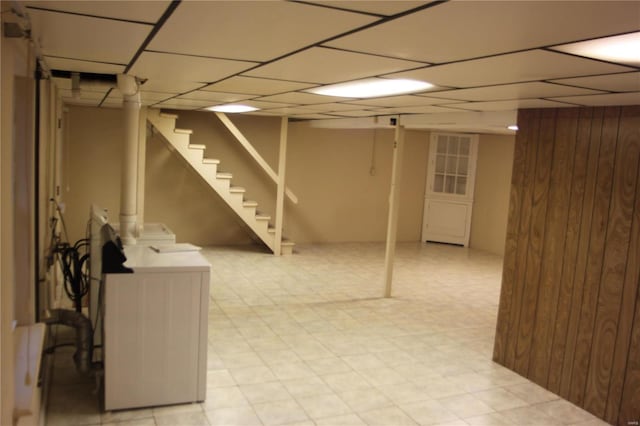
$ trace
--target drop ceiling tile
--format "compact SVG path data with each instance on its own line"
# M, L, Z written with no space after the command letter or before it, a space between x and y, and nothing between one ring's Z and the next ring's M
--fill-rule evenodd
M260 67L246 72L245 75L249 76L327 84L352 80L424 66L424 63L394 59L319 47L314 47Z
M114 90L109 91L109 93L105 100L105 102L109 101L111 103L122 103L123 97L120 91L116 89L112 89Z
M555 108L568 107L573 106L566 103L557 102L541 99L524 99L520 100L493 101L481 102L453 103L446 105L450 107L474 111L500 111L521 109L528 108Z
M450 108L447 106L414 106L410 107L384 108L372 110L376 115L395 114L408 114L431 113L439 113L446 112L459 111L459 109L454 108Z
M43 55L83 60L120 64L128 64L153 27L150 25L133 23L54 12L30 9L29 14L31 18L34 38L40 41Z
M337 115L343 117L366 117L378 115L377 113L373 111L363 110L357 110L355 111L338 111L331 114L333 115Z
M85 61L45 56L44 58L45 62L50 69L55 70L73 71L82 72L104 74L118 74L124 72L126 66L97 62Z
M289 118L293 119L306 120L327 119L331 119L336 118L335 116L322 114L296 114L298 115L293 115Z
M627 105L635 105L640 104L640 92L631 92L627 93L604 94L600 95L579 96L567 97L558 97L552 99L562 102L572 103L577 105L592 106L604 106Z
M179 98L184 99L193 99L204 100L214 102L234 102L243 100L251 98L256 96L250 95L245 95L233 93L224 93L209 91L200 90L196 90L179 96Z
M258 116L269 117L280 117L280 115L279 114L271 113L267 110L256 110L258 111L254 111L246 113L246 115Z
M28 1L24 3L29 8L34 7L89 15L103 17L142 22L154 23L160 18L171 2L167 0L123 1L114 0L106 1L95 0L89 1Z
M556 96L594 94L602 92L591 90L541 82L524 83L494 86L438 92L428 95L435 98L440 97L448 99L453 99L473 101L489 101L515 99L543 98Z
M143 101L147 100L152 101L160 101L165 100L171 98L175 96L175 94L159 92L145 91L141 91L141 97Z
M212 82L247 69L255 65L254 63L248 62L207 58L145 51L140 56L132 68L128 73L140 77L151 79L156 79L173 81Z
M293 103L273 102L269 102L257 100L247 100L242 102L245 106L246 105L261 109L277 108L294 106L297 104Z
M235 76L225 80L215 83L201 89L222 92L243 93L255 95L270 95L299 90L315 86L314 84L260 78L241 76Z
M317 113L317 111L303 107L294 106L292 107L286 107L269 109L263 111L270 114L281 115L305 114L312 114Z
M350 0L342 1L320 1L308 2L321 5L367 13L375 14L385 16L390 16L416 8L429 3L429 1L402 1L398 0L390 1L365 1L361 0L357 1Z
M198 110L202 109L202 107L192 106L183 105L167 103L164 103L160 104L156 104L151 107L161 109L165 111L171 112L171 110Z
M150 44L149 48L153 50L223 58L228 58L252 61L267 61L326 39L333 36L374 22L377 18L361 14L291 2L257 1L186 1L181 3Z
M142 104L146 106L155 104L159 102L173 98L176 94L145 91L141 91L140 93ZM111 90L105 102L114 103L122 103L123 98L121 92L118 90Z
M349 101L350 104L380 107L391 107L414 106L426 106L446 102L445 100L441 99L430 98L425 96L404 95L402 96L397 96L376 98L364 99L361 100Z
M555 83L607 91L622 92L627 92L640 91L640 72L630 72L632 73L614 74L564 79L551 80Z
M385 77L411 78L426 81L439 86L459 87L464 88L471 87L553 79L571 76L572 77L630 71L630 68L543 50L534 50L498 56L424 68L412 71L390 74Z
M362 105L357 105L345 103L328 103L324 104L312 104L307 106L307 108L315 110L330 111L343 111L358 110L363 108Z
M183 99L174 98L158 103L154 106L161 108L167 108L182 107L192 109L197 109L206 107L211 106L211 102L201 100Z
M637 31L640 3L621 1L493 1L451 1L330 41L326 45L344 49L435 63L441 63L541 47L580 40L633 31Z
M307 93L297 92L290 92L288 93L262 97L258 99L262 101L279 102L297 104L317 104L326 103L329 101L338 101L349 100L352 98L331 97Z
M142 90L155 92L179 94L195 90L202 87L202 83L186 81L156 79L156 78L145 81L142 86Z

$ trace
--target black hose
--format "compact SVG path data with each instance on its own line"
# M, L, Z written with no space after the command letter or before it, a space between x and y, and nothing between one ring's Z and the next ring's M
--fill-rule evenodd
M82 299L89 291L89 277L87 271L88 262L90 257L89 253L81 254L80 252L82 248L88 246L88 242L80 240L72 247L67 243L58 243L53 251L57 255L64 278L64 287L65 292L74 305L76 312L81 312L82 308Z

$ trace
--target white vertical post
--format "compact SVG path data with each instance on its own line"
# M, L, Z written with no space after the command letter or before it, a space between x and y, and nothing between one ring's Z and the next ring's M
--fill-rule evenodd
M138 135L140 100L138 85L134 77L128 75L118 74L118 87L123 94L124 130L124 138L121 185L120 216L120 236L124 244L135 244L137 213L136 203L137 199Z
M395 250L399 207L400 187L402 167L402 161L404 146L404 127L398 122L395 130L393 150L393 159L391 183L389 202L389 210L387 232L385 262L385 292L384 297L388 298L391 297L393 268L393 264L395 256Z
M138 131L138 149L137 182L137 231L136 236L140 237L144 222L145 181L146 157L146 134L147 126L146 122L147 118L147 107L143 107L140 109Z
M286 169L286 155L288 132L288 117L284 116L281 121L280 141L278 167L277 194L276 204L275 235L274 254L279 257L282 253L281 247L282 241L282 234L284 210L285 181Z

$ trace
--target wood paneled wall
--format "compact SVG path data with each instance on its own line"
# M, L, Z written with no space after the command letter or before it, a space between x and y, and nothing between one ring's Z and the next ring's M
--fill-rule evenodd
M640 167L640 106L521 110L518 119L519 132L516 138L502 284L493 359L612 424L627 425L640 420Z

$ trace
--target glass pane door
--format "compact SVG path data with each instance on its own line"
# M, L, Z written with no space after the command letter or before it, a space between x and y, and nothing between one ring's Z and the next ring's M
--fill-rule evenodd
M437 136L437 140L434 176L432 191L437 193L461 195L468 195L468 181L469 169L471 162L469 161L470 151L470 137L455 135L443 135L441 134Z

